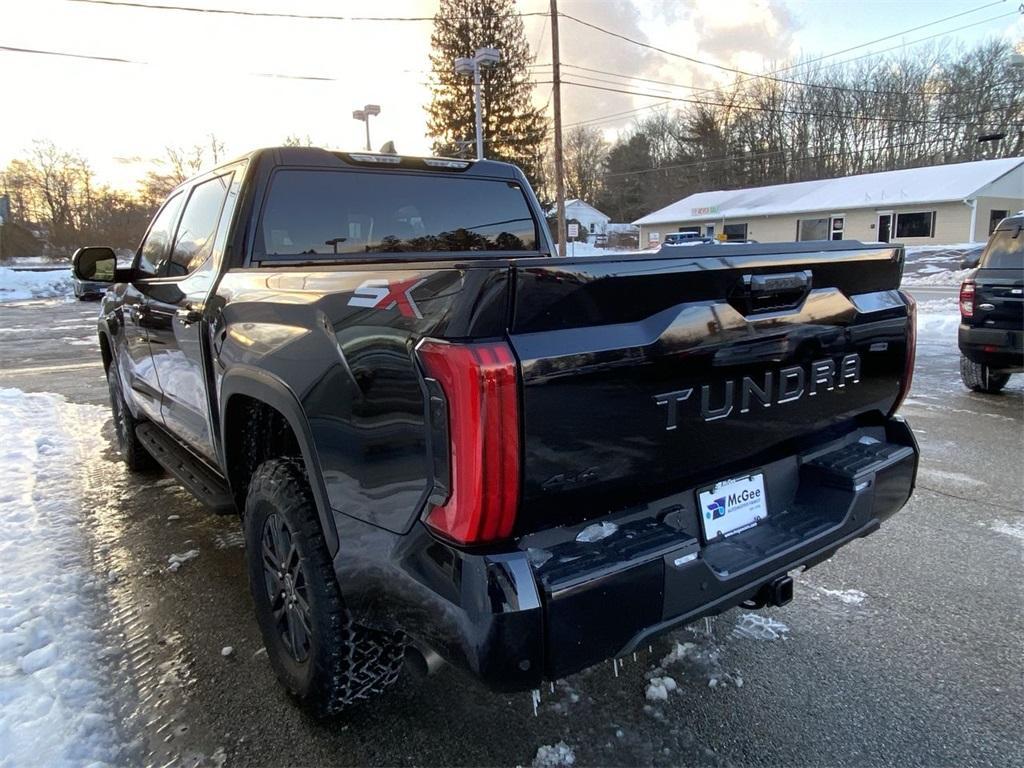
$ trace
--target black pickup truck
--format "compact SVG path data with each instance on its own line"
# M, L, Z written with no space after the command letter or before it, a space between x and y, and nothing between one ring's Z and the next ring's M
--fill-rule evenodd
M978 392L997 393L1008 383L1011 374L1024 372L1024 212L1002 220L997 226L980 258L977 269L962 283L959 296L961 322L958 331L958 342L961 354L961 378L966 386Z
M180 186L156 215L131 267L117 269L100 309L99 337L121 453L133 470L160 463L212 509L241 515L256 614L275 672L300 703L322 716L379 690L396 678L405 656L421 664L441 659L469 671L495 690L526 690L644 646L660 633L735 606L780 605L792 599L792 572L821 562L898 511L913 491L919 455L912 431L895 413L911 384L915 338L914 303L898 291L904 259L900 247L851 242L715 245L648 253L557 259L540 205L517 167L499 163L279 148L256 151ZM109 248L87 248L75 255L75 272L94 280L116 269Z

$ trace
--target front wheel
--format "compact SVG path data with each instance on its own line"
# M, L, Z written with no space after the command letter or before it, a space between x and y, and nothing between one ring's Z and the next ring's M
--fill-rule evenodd
M961 354L960 363L961 378L965 386L975 391L992 394L1001 391L1009 381L1010 374L993 372L988 365L975 362Z
M258 466L251 479L245 504L244 523L250 586L258 621L270 661L278 679L299 704L319 718L334 714L355 702L379 693L397 680L403 664L405 645L402 636L369 629L355 624L345 606L321 529L306 475L300 463L293 459L271 459Z
M134 472L141 472L156 469L158 464L141 442L135 432L138 422L131 413L124 399L115 364L111 363L107 371L107 379L113 419L118 449L129 469Z

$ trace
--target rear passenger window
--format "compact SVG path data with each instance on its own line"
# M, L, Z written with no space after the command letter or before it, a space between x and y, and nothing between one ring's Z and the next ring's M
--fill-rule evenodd
M189 274L206 261L212 253L216 231L223 205L231 182L232 174L227 174L209 180L194 187L186 205L178 227L173 249L164 273L168 277L179 277Z
M156 276L167 256L174 225L184 196L179 193L170 198L165 203L153 222L143 242L137 268L142 273L147 276Z
M998 269L1024 269L1024 230L1017 229L1009 230L998 230L990 240L979 265L983 268Z
M441 252L517 252L537 250L536 226L523 189L515 182L450 175L289 170L274 174L255 244L256 257L315 258L330 259L342 255Z

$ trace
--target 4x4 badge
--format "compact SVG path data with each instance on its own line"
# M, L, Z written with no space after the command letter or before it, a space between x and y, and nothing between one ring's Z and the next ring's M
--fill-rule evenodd
M383 279L371 279L365 281L357 287L352 297L348 302L349 306L388 310L396 307L401 315L408 317L423 318L422 314L412 295L412 291L426 282L426 278L414 278L409 280L390 283Z

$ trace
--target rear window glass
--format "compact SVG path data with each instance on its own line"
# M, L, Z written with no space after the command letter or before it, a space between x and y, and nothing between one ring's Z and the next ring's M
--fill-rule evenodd
M496 180L387 173L287 170L274 174L256 242L257 257L331 257L345 255L415 252L532 251L537 249L536 229L522 189L518 184Z
M1003 269L1024 269L1024 230L998 230L991 239L982 257L980 264L982 268ZM1014 231L1018 232L1015 238Z

